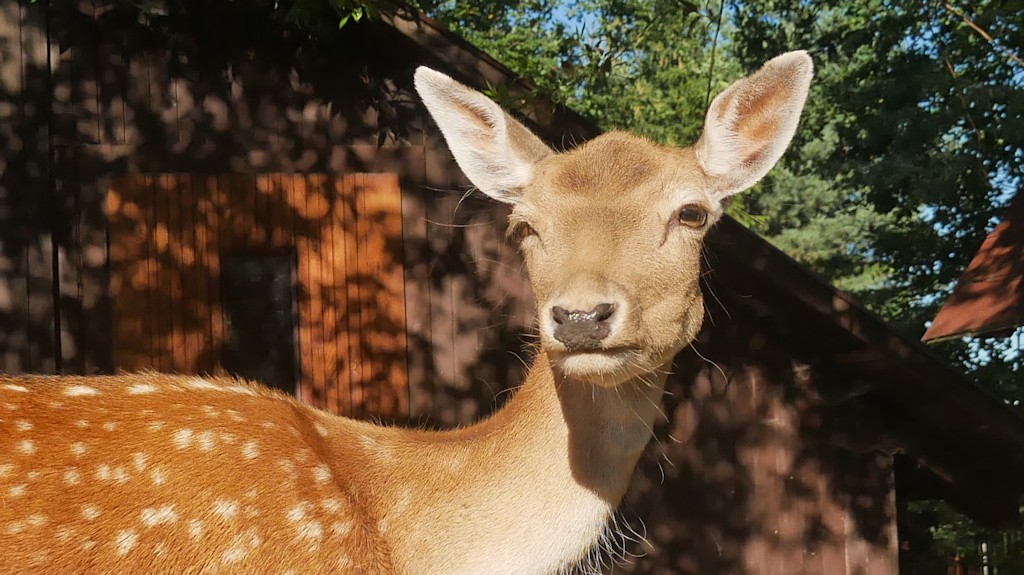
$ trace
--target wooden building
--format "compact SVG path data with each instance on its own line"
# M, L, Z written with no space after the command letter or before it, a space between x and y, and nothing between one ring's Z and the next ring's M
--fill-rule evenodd
M515 251L502 242L505 211L498 205L464 193L466 182L411 88L412 71L421 63L436 67L470 84L528 88L499 64L424 17L401 12L313 37L283 25L267 3L188 0L142 14L129 4L102 0L16 1L0 4L0 369L8 372L91 373L148 368L189 373L230 372L262 380L339 414L436 426L465 423L492 411L520 379L534 307ZM666 416L623 504L623 518L647 540L623 542L628 559L614 570L643 573L890 574L900 569L899 509L911 497L945 497L982 520L1012 522L1024 484L1024 423L916 342L909 340L734 221L725 219L708 238L707 325L691 349L680 354L665 403ZM540 101L521 111L528 124L558 147L596 135L598 128L571 111Z

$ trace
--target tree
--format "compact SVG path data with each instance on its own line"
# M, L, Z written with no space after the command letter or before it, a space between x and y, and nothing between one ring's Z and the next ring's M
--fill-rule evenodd
M446 2L424 7L431 14L518 73L536 83L540 91L595 119L605 129L626 128L665 143L691 142L699 132L708 91L725 87L720 83L708 84L709 72L716 78L726 76L721 60L717 72L710 69L708 56L717 12L701 10L696 4L683 0L507 0L491 3ZM739 77L738 69L732 67L732 77Z
M999 210L1021 188L1024 151L1024 65L1016 52L1022 44L1023 3L994 0L971 3L972 7L904 1L741 0L734 4L732 50L748 67L783 49L803 47L812 51L819 69L798 142L784 163L750 199L750 209L764 214L765 232L772 241L842 287L853 292L877 312L912 336L919 336L973 256ZM923 502L910 513L927 524L939 548L952 556L977 557L984 541L989 565L1014 573L1024 562L1019 535L982 529L943 504ZM1018 407L1024 397L1021 354L1011 339L986 338L945 343L940 350L978 381Z

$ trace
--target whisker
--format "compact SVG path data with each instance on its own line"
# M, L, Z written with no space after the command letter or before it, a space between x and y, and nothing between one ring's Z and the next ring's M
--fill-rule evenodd
M691 341L688 345L701 359L710 364L714 367L727 383L729 380L726 372L722 369L720 365L702 354Z

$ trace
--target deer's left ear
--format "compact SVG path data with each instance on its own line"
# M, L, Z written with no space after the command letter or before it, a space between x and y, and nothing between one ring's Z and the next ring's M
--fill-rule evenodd
M415 75L416 89L444 136L459 166L474 185L492 198L509 203L516 202L522 190L532 179L536 162L552 153L551 149L528 129L503 111L495 102L441 73L425 67L419 67Z
M707 113L703 134L695 147L700 164L713 183L713 193L717 198L722 199L751 187L769 171L781 157L794 135L808 92L813 72L813 63L805 51L796 51L781 55L767 62L758 72L733 84L714 99Z

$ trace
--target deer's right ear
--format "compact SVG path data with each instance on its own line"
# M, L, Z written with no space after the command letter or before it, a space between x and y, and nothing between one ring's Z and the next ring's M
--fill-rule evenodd
M535 163L553 151L528 129L506 113L495 103L483 95L430 68L419 67L415 74L416 89L444 136L459 166L474 185L492 198L514 204L522 189L532 181Z

